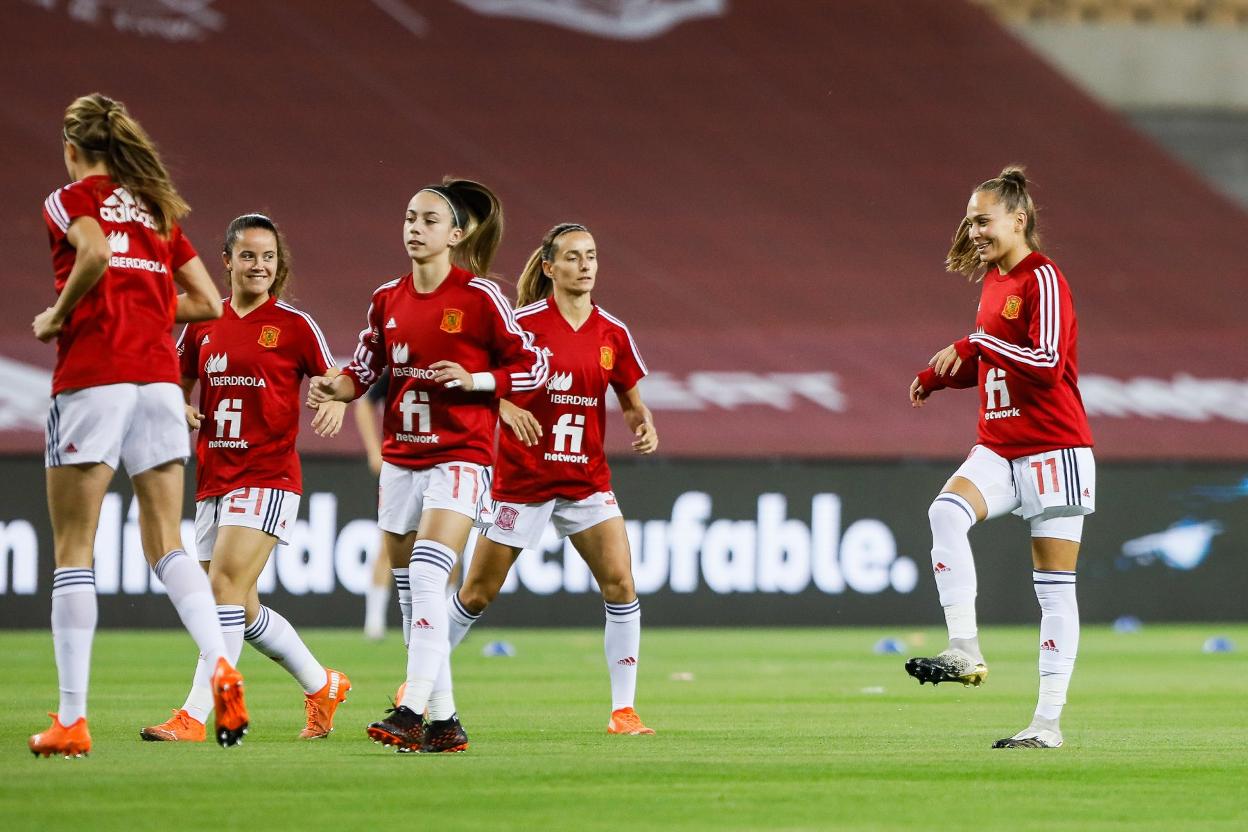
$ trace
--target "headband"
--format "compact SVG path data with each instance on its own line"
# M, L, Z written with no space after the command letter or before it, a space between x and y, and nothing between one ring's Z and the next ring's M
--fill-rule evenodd
M416 193L425 192L431 192L441 197L446 203L452 214L454 222L454 227L463 228L462 222L460 220L459 215L449 195L441 189L436 187L426 187L421 189Z

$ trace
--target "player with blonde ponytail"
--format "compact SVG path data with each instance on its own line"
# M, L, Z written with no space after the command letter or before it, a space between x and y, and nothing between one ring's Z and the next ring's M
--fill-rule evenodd
M1078 388L1076 317L1069 286L1055 263L1039 251L1035 206L1023 168L1012 165L975 188L946 259L947 269L982 283L975 330L934 355L910 385L911 406L922 407L935 390L979 386L981 404L977 444L927 510L933 538L932 565L948 629L949 647L937 656L910 658L905 670L920 682L982 685L989 672L979 645L975 603L978 583L967 533L975 523L1013 512L1030 524L1034 590L1041 609L1038 704L1029 727L994 744L994 748L1055 748L1064 744L1059 722L1079 646L1079 613L1075 593L1076 569L1084 516L1094 511L1096 485L1092 438Z
M91 750L86 708L92 642L97 619L92 549L102 501L120 462L134 483L144 553L211 671L211 688L217 716L217 741L226 746L238 743L248 728L241 677L228 660L209 579L182 548L180 526L185 458L190 454L176 357L170 332L175 320L187 322L220 318L223 306L205 267L177 223L190 209L176 190L150 139L121 103L97 93L76 99L66 110L63 123L63 158L72 183L52 192L44 202L44 218L50 235L57 301L32 321L33 334L41 341L58 340L46 445L46 482L55 553L51 619L61 701L50 728L29 738L29 748L37 755L79 756Z
M531 336L521 329L497 285L486 277L504 229L501 205L490 189L470 180L450 179L417 190L406 207L402 237L412 270L375 290L353 362L337 378L313 378L307 403L314 407L330 400L350 401L360 396L386 372L390 377L384 417L378 524L383 533L383 551L391 563L403 615L408 652L406 683L396 708L367 728L370 738L404 752L455 752L467 749L469 741L456 713L451 687L446 592L447 578L465 547L489 483L499 399L514 392L540 389L548 377L546 357L533 346ZM427 706L429 722L421 720Z

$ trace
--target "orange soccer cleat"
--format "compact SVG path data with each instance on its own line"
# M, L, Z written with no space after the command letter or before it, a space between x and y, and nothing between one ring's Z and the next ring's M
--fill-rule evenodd
M633 708L625 707L613 711L607 727L607 733L623 735L654 735L655 731L645 726Z
M300 738L311 739L327 737L333 730L333 717L338 706L345 701L352 684L346 675L338 671L326 668L326 683L317 693L305 695L306 726L300 733Z
M240 744L248 729L248 716L243 696L243 676L223 658L219 658L211 679L215 713L215 735L218 742L223 748Z
M141 729L140 736L144 741L185 742L203 742L206 738L205 725L191 717L187 711L182 709L173 710L174 716L163 723Z
M30 737L28 743L30 750L37 756L49 757L55 755L62 756L66 758L86 756L91 749L91 739L85 716L81 717L68 727L64 726L56 713L48 713L53 720L51 726L46 730Z

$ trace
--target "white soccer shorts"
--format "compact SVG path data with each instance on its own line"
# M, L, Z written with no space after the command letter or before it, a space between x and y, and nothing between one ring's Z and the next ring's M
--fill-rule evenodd
M383 531L404 535L418 530L422 513L428 509L445 509L465 515L477 523L482 513L490 487L491 467L472 463L455 461L424 469L410 469L383 462L379 480L378 513L378 527Z
M45 466L50 467L103 462L115 470L123 463L130 478L172 460L185 461L191 451L182 393L175 383L134 384L123 383L84 388L59 394L53 398L45 434Z
M989 518L1010 512L1023 516L1030 524L1032 537L1047 537L1081 542L1084 515L1092 513L1095 507L1095 462L1090 448L1062 449L1009 461L982 445L976 445L954 475L968 480L975 485L990 507Z
M272 488L244 488L237 489L220 496L197 501L195 522L197 556L200 561L211 561L219 526L237 526L259 530L272 536L282 543L288 543L295 524L301 499L299 494Z
M547 523L552 522L560 538L565 538L622 515L613 491L596 493L580 500L555 499L539 503L528 504L496 501L493 507L493 523L485 532L487 539L505 545L530 550L539 546Z

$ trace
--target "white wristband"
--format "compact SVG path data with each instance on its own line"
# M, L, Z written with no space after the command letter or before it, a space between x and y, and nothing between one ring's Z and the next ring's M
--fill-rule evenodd
M488 372L477 372L471 374L474 391L491 392L496 389L495 379L492 373Z

